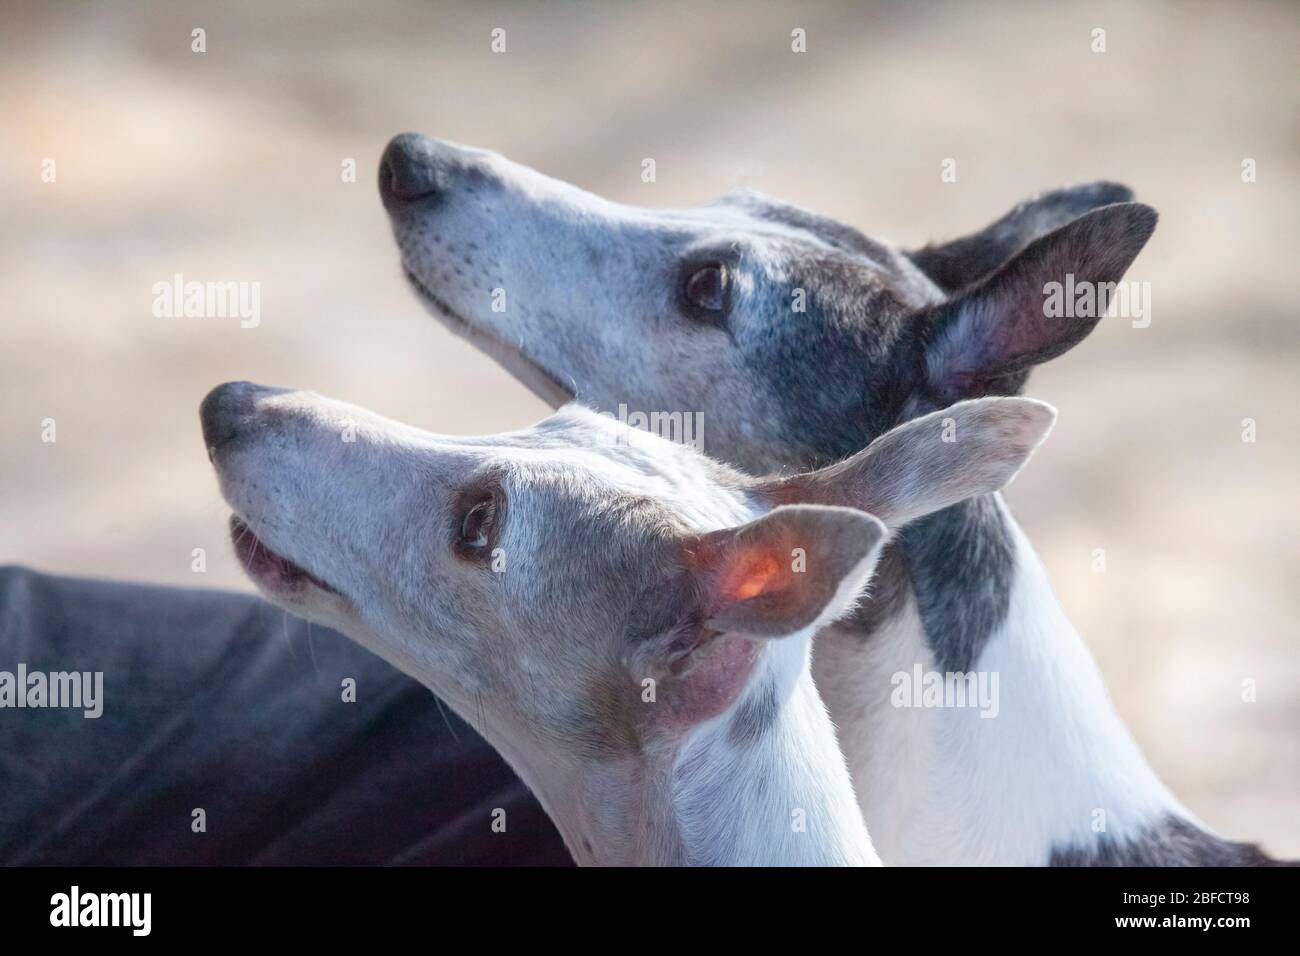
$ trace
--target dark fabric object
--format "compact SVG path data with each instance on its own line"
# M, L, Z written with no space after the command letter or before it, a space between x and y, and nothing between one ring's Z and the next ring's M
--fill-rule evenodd
M86 865L193 864L572 864L560 838L539 805L495 751L422 686L336 633L309 626L248 595L63 578L0 567L0 670L103 671L103 716L87 720L80 709L0 709L0 863ZM193 809L206 810L206 833L191 832ZM343 702L341 681L356 680L356 703ZM505 833L492 832L493 809L505 809Z

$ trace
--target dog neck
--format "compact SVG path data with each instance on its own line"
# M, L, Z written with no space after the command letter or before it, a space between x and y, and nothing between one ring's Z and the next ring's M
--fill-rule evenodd
M768 665L732 708L672 744L648 747L628 758L587 762L567 769L524 758L517 769L535 790L576 860L582 865L880 865L854 796L847 767L836 743L834 730L807 668L807 640L801 648L767 647ZM771 657L803 654L801 671L782 682Z
M997 495L948 509L907 528L880 570L869 600L856 618L818 634L814 671L819 689L836 715L865 818L887 863L1043 864L1066 848L1096 848L1102 840L1121 843L1138 839L1161 819L1189 817L1151 770L1110 703L1096 665L1059 606L1041 563ZM976 674L965 686L996 690L996 699L959 700L950 693L922 693L913 685L922 674L934 692L949 674Z

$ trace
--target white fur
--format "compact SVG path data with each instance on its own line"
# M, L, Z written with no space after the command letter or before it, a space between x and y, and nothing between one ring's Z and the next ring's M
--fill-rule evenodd
M779 859L786 865L881 865L850 788L839 784L844 759L836 742L833 726L808 671L809 639L786 639L768 649L774 670L785 671L787 684L794 679L776 725L751 747L736 747L725 740L727 717L718 718L699 730L684 749L677 765L708 767L710 772L679 776L672 795L690 863L717 865L748 865ZM806 830L795 828L801 819Z
M998 673L1001 696L998 717L984 720L974 708L899 708L890 705L890 677L920 662L927 671L937 668L914 603L869 640L834 627L818 636L814 673L826 701L837 717L862 810L883 860L890 865L1042 865L1054 847L1096 845L1098 820L1113 841L1141 835L1144 827L1170 813L1189 816L1146 763L1111 704L1096 665L1056 601L1046 574L1024 535L1004 509L1004 518L1014 529L1017 573L1006 622L991 638L973 669Z

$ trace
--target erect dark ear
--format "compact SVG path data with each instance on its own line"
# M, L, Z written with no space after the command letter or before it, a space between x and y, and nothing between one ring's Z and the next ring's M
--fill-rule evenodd
M1057 415L1049 404L1027 398L999 397L965 401L904 423L876 439L866 449L832 466L793 477L760 479L754 489L773 503L807 502L854 507L873 513L890 528L899 528L911 521L977 495L996 492L1011 480L1050 430Z
M1111 204L1131 202L1132 190L1120 184L1103 181L1061 188L1033 196L1019 204L995 222L976 233L947 243L928 245L907 255L933 281L946 292L952 293L983 278L1034 240L1055 230L1093 209Z
M694 542L694 566L705 626L714 631L764 638L784 637L832 621L850 609L872 572L885 534L884 526L874 516L848 508L803 505L780 507L749 524L702 535Z
M931 311L925 329L924 381L919 389L938 407L959 399L992 394L1014 394L1020 390L1031 367L1058 356L1079 342L1094 328L1104 312L1100 291L1119 281L1155 229L1156 210L1142 204L1130 203L1102 207L1035 241L983 281ZM1092 289L1093 308L1059 308L1062 289Z

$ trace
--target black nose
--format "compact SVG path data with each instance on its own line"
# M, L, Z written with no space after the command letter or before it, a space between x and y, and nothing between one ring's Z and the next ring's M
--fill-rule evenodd
M223 445L235 438L248 422L254 409L256 396L268 389L253 383L241 381L222 384L210 391L200 405L200 418L205 444L211 456Z
M404 133L393 138L386 148L381 160L379 174L379 188L384 203L389 206L413 202L435 196L448 187L450 164L446 149L443 145L420 134Z

